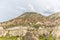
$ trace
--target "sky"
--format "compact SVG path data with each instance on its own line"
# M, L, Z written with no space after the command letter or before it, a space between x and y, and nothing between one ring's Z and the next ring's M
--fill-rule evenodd
M47 16L48 16L56 12L60 12L60 0L0 0L0 22L2 22L7 21L19 16L20 15L25 12L40 12L42 15Z

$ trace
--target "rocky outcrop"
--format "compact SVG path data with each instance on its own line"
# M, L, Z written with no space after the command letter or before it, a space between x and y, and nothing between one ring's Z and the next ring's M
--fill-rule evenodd
M60 33L60 29L58 30L54 29L56 28L53 29L49 28L45 28L39 27L41 28L36 29L32 27L27 26L29 27L24 27L20 26L20 28L18 25L17 27L9 28L5 29L1 27L0 32L0 37L3 36L24 36L24 39L27 40L39 40L39 35L42 35L49 36L50 32L54 37L58 38L60 34L59 31ZM58 35L58 33L59 33L59 34Z

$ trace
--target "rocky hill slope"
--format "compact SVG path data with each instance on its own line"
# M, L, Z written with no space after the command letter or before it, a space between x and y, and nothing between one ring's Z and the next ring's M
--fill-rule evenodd
M41 13L33 12L27 12L25 13L24 13L21 15L11 20L4 22L0 23L0 26L5 27L3 28L7 27L20 26L31 26L35 24L39 24L41 26L52 27L60 24L60 12L58 12L47 17L40 14Z
M60 25L60 12L58 12L53 14L49 16L48 15L48 19L52 22L52 24L56 26Z

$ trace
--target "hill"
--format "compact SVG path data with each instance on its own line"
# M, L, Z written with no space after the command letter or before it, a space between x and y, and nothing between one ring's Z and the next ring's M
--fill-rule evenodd
M41 13L33 12L26 12L21 15L15 18L5 22L0 23L0 27L1 26L5 28L7 27L8 29L8 27L21 26L27 26L38 25L42 27L43 26L49 27L53 27L59 25L60 25L60 12L55 13L47 17L40 14Z
M56 25L60 25L60 12L57 12L47 17L49 18L49 20L53 23L51 24L58 26Z
M5 27L17 26L21 25L19 26L23 25L21 26L27 26L25 25L29 26L33 26L32 25L37 23L38 22L42 23L43 22L47 20L47 18L39 13L33 12L28 12L24 13L21 15L11 20L1 23L0 22L0 26Z

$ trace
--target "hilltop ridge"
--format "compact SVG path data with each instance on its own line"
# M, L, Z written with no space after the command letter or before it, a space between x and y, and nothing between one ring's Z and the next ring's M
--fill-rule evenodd
M0 26L4 27L17 26L22 26L20 25L25 26L32 26L34 24L38 24L42 26L52 26L50 27L60 24L60 20L59 22L60 18L60 12L58 12L54 14L47 17L40 14L41 13L33 12L26 12L21 15L13 19L6 22L0 23ZM56 25L56 23L57 23L57 24Z

